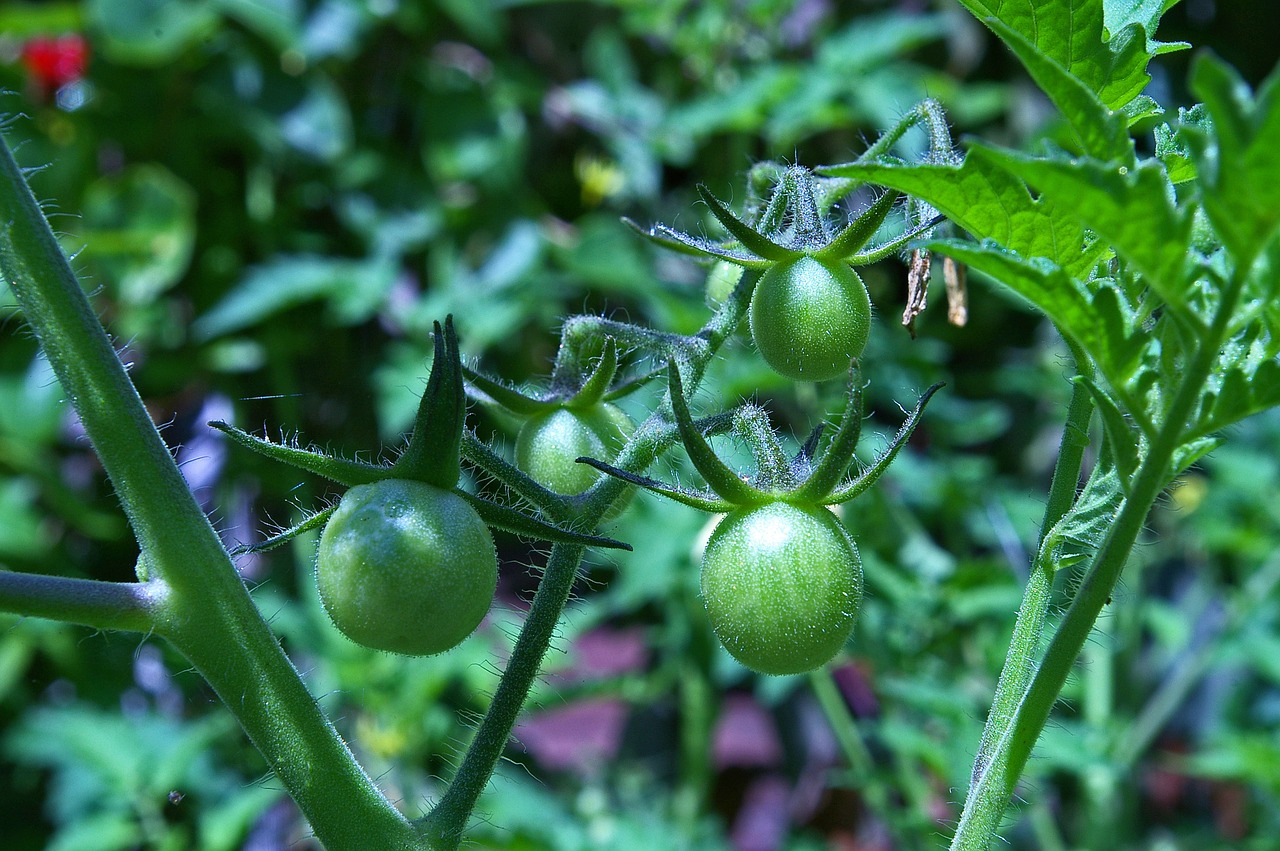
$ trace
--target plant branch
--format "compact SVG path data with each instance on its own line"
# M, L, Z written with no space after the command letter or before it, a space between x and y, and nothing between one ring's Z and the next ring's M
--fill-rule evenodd
M422 847L407 820L380 794L316 704L259 613L206 516L200 510L130 380L6 144L0 141L0 268L92 441L140 544L147 571L166 583L171 593L152 601L156 631L170 639L214 688L300 806L321 841L334 851L368 848L409 849Z
M156 601L162 599L168 590L161 581L120 583L0 570L0 610L20 615L53 619L96 628L147 633L155 628L153 612Z
M1187 422L1221 350L1247 272L1238 269L1227 285L1212 325L1183 374L1161 429L1153 438L1147 454L1135 476L1115 520L1093 558L1087 574L1048 647L1044 659L1022 696L1014 717L992 751L988 767L971 787L951 848L955 851L985 851L995 836L1017 782L1067 678L1104 605L1111 594L1155 500L1167 485L1174 455L1187 433Z

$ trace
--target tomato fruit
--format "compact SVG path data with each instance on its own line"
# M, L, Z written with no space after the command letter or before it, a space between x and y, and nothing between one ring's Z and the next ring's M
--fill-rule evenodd
M421 482L389 479L348 489L320 536L316 573L321 602L338 629L355 642L370 648L408 655L429 655L449 650L471 634L487 613L496 590L497 556L491 533L474 509L457 494Z
M589 408L558 407L526 419L517 436L515 456L517 466L536 481L553 492L568 495L584 493L604 475L588 465L575 463L576 458L585 456L607 461L614 458L634 429L632 421L613 404L603 403Z
M701 582L704 603L715 634L731 654L749 668L765 674L795 674L813 670L836 656L851 634L862 599L862 568L855 544L839 520L827 508L778 502L740 509L725 516L710 536L703 559Z
M756 286L750 306L750 327L757 348L770 367L783 376L799 381L821 381L841 376L849 369L851 360L861 355L866 345L870 327L871 305L868 293L860 277L845 262L832 262L804 256L795 259L779 262L764 273Z

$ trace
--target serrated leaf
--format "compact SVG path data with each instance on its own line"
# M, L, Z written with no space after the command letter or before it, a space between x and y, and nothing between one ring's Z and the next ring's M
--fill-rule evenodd
M962 4L986 24L989 19L998 20L1027 39L1042 54L1060 65L1094 92L1108 109L1118 109L1137 97L1151 80L1146 69L1152 55L1178 49L1181 45L1152 42L1147 37L1154 29L1164 9L1155 9L1150 0L1135 7L1131 4L1104 3L1100 0L961 0Z
M1164 163L1171 182L1177 184L1193 179L1198 175L1192 156L1192 152L1181 132L1182 128L1196 128L1207 134L1213 134L1212 120L1202 104L1197 104L1190 109L1180 108L1176 124L1161 124L1154 129L1155 149L1155 156Z
M1186 271L1191 223L1189 211L1176 208L1172 189L1162 165L1149 161L1130 168L1089 160L1058 160L1032 157L1005 150L982 147L974 149L970 155L989 158L1024 180L1100 236L1145 276L1147 284L1171 305L1182 305L1186 299L1185 287L1189 282Z
M995 279L1043 311L1064 335L1093 357L1099 368L1112 384L1124 386L1134 373L1146 342L1133 326L1133 310L1125 304L1118 289L1101 297L1101 292L1093 292L1060 268L1041 258L1024 258L989 241L977 244L944 238L927 246Z
M1104 450L1082 491L1071 508L1045 535L1038 561L1054 568L1070 566L1088 557L1102 542L1116 515L1124 498L1122 479L1108 450Z
M1203 437L1178 447L1174 452L1170 470L1168 475L1171 480L1184 472L1205 456L1224 443L1224 439L1215 437Z
M1196 58L1191 75L1191 87L1212 117L1214 134L1189 133L1187 137L1200 178L1203 204L1210 221L1239 266L1248 267L1280 224L1280 115L1280 69L1272 73L1253 97L1243 79L1222 61L1208 54Z
M1024 257L1044 257L1067 270L1074 277L1085 277L1106 247L1099 245L1085 250L1085 232L1077 219L1050 201L1034 198L1021 181L989 160L971 155L959 166L925 164L851 163L819 169L821 173L836 177L855 178L894 188L919 198L933 206L953 222L980 240L989 239Z
M1131 163L1134 159L1132 142L1128 134L1127 116L1111 111L1087 84L1074 75L1065 67L1043 52L1024 35L1000 20L987 22L1019 59L1039 86L1062 112L1085 153L1103 160Z

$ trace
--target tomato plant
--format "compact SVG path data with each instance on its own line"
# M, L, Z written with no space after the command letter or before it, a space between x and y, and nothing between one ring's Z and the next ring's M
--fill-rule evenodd
M815 669L831 660L844 646L853 629L862 599L862 568L855 543L838 519L827 508L795 506L782 501L733 511L718 523L707 544L701 571L701 589L707 613L716 636L736 659L758 672L777 675L801 673Z
M321 601L337 627L352 640L367 647L408 655L427 655L447 651L472 633L488 611L497 584L497 555L491 535L476 511L462 497L424 483L390 479L351 488L344 496L322 532L317 559L316 578Z
M700 189L719 232L699 238L658 225L644 233L662 245L722 263L709 287L712 315L670 310L672 332L586 314L565 321L551 376L529 393L463 368L452 323L434 326L432 370L407 442L393 461L358 461L214 424L236 444L348 488L342 500L257 545L227 549L151 420L95 310L6 146L0 150L0 270L79 418L136 534L136 582L0 571L0 608L168 640L219 696L329 848L457 849L533 690L590 547L625 547L593 533L634 487L725 516L707 542L700 588L711 630L738 661L766 675L812 672L849 651L864 593L857 545L828 507L858 498L885 473L920 421L936 386L926 391L886 449L865 467L856 458L872 309L857 268L910 249L909 312L923 307L932 253L949 258L947 288L961 288L960 263L1043 312L1060 333L1060 361L1073 371L1060 446L1040 528L986 536L984 560L954 570L941 538L920 584L929 605L958 589L980 591L965 608L971 621L1011 601L987 577L1026 550L1015 623L975 757L952 847L967 851L990 847L1037 741L1159 498L1250 416L1280 406L1280 239L1280 74L1255 93L1216 58L1198 60L1188 90L1202 103L1155 129L1154 147L1133 137L1161 114L1147 90L1147 61L1178 46L1151 38L1166 3L1048 2L1035 7L962 0L1013 51L1062 115L1049 144L1030 154L975 142L964 155L953 149L939 103L925 100L854 162L816 168L758 165L741 214ZM611 276L609 250L578 266L588 227L538 224L534 244L459 275L487 240L455 243L439 234L483 209L502 154L470 140L457 152L428 151L429 181L387 188L371 176L380 157L344 156L343 87L264 89L266 102L290 103L288 147L267 134L242 199L258 223L294 194L308 214L331 206L345 223L370 235L370 265L301 263L308 273L277 286L251 310L283 310L323 290L338 306L361 278L359 297L334 314L355 325L378 317L408 337L428 309L378 313L412 291L406 262L431 256L423 304L503 292L513 279L557 282L583 268L612 280L647 311L649 276ZM233 559L322 529L316 576L321 600L338 628L366 645L399 653L438 653L473 630L493 593L497 563L491 529L554 542L492 698L448 786L393 803L357 761L282 647L294 645L286 619L269 624ZM1130 729L1112 736L1111 668L1096 664L1081 684L1079 723L1092 728L1088 794L1102 815L1195 679L1205 653L1192 644ZM815 429L793 454L761 407L732 401L695 420L690 400L751 394L754 372L718 369L745 323L770 368L801 382L849 377L837 428ZM912 765L876 766L878 746L902 739L901 727L839 727L849 708L822 673L772 689L818 698L856 778L912 774ZM670 130L660 109L592 111L640 88L620 62L613 82L594 94L566 85L549 110L653 140ZM713 731L717 704L685 671L720 667L709 642L685 635L690 653L651 666L679 695L682 747ZM484 33L474 19L418 69L455 87L492 78L502 30ZM271 180L270 162L294 149L339 165L345 200ZM83 73L84 49L73 43L27 51L28 71L50 86ZM514 453L467 427L467 395L522 419ZM902 513L862 549L893 592L887 550L935 534ZM301 75L330 72L342 56L275 47L238 53L251 90L255 51ZM706 488L670 486L645 474L672 449L683 447ZM903 785L904 809L928 813L943 770L934 758ZM634 429L612 404L655 375L667 377ZM373 208L428 186L442 207L397 221ZM1103 843L1059 842L1053 813L1041 806L1033 824L1044 846L1105 847L1110 823L1101 818ZM721 460L711 443L728 435L751 450L755 468L747 475ZM200 352L240 370L254 363L256 340ZM494 95L518 103L496 126L517 133L530 97L494 83ZM135 155L136 142L120 157L110 143L82 161L109 171ZM850 795L891 810L897 798L881 780ZM90 109L51 122L69 140L94 120ZM710 799L704 759L682 800ZM260 240L309 258L313 238ZM134 43L138 67L159 68L155 45ZM898 688L898 695L938 708L935 690ZM131 51L104 25L104 59ZM1255 626L1245 604L1229 619L1240 636ZM785 401L825 401L839 395L807 387ZM1242 585L1241 597L1265 600L1279 569L1269 583ZM1182 619L1165 610L1148 621L1169 634ZM619 161L646 147L631 135L618 143ZM433 18L394 16L409 36ZM587 52L603 63L615 48L602 39ZM234 258L222 235L210 235L218 256ZM204 347L208 328L173 347ZM913 126L929 138L897 145ZM773 192L756 203L756 178ZM510 330L500 316L487 334ZM503 197L506 213L526 205Z

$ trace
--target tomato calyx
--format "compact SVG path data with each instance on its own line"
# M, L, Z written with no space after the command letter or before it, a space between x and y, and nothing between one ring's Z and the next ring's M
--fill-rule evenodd
M273 442L218 420L208 424L245 448L348 487L395 480L422 483L454 494L470 505L486 525L529 538L607 548L631 550L630 545L608 538L585 534L469 492L459 487L463 443L474 444L477 440L464 427L466 400L462 365L451 315L443 325L437 322L434 329L435 354L428 381L408 443L393 464L375 464L335 456L315 449ZM296 524L259 543L241 548L238 552L259 552L274 548L306 532L324 527L338 507L334 506L313 513Z
M598 459L584 457L579 460L613 476L698 509L719 513L746 506L757 506L780 501L798 505L827 506L848 502L865 492L883 475L919 424L926 405L943 384L936 384L927 389L890 443L871 465L855 475L849 476L861 430L863 412L861 371L854 365L844 411L832 437L822 447L823 425L816 427L793 457L787 457L762 408L744 405L733 414L731 430L751 448L757 468L753 476L743 476L722 461L708 442L704 430L693 420L684 392L680 371L674 360L668 366L671 407L677 431L693 464L707 484L708 490L699 491L666 483L622 470Z
M920 421L926 404L942 385L934 385L925 392L886 450L866 469L849 476L860 434L863 411L861 375L854 365L844 412L834 433L823 445L823 427L816 428L793 456L785 452L762 407L743 405L732 414L732 432L751 448L756 464L756 474L745 477L720 460L690 412L679 366L673 359L668 365L670 408L679 437L709 489L696 491L630 473L595 459L581 459L599 470L692 507L724 515L712 533L702 558L701 591L712 630L730 654L752 670L771 675L804 673L823 665L839 653L852 633L863 594L862 565L853 538L828 507L862 495L888 468Z

